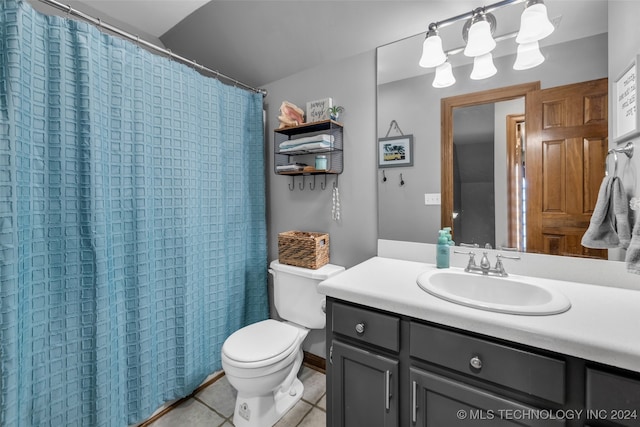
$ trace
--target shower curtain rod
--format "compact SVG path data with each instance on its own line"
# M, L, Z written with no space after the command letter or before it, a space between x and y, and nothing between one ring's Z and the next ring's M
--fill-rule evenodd
M267 90L260 88L255 88L239 81L215 70L212 70L192 60L190 60L174 53L172 51L141 39L138 35L134 35L110 24L104 22L99 18L95 18L73 8L69 5L62 4L55 0L37 0L40 2L48 5L89 22L97 26L130 40L175 59L202 71L213 74L218 78L222 78L231 82L235 85L240 86L245 89L262 94L265 98L267 95Z

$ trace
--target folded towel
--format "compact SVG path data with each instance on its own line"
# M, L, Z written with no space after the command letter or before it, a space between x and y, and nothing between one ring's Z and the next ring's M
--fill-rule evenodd
M631 239L629 246L627 250L625 260L628 273L640 274L640 212L636 211L635 216L635 222Z
M331 144L326 142L310 142L308 143L302 144L294 146L287 147L285 148L281 148L279 152L283 153L295 151L302 151L321 150L325 150L331 148Z
M301 146L299 145L315 142L319 142L329 144L333 143L333 136L329 134L318 134L320 135L315 135L307 137L304 137L296 139L287 140L279 144L279 147L282 149L292 147Z
M615 230L609 214L610 212L610 206L612 189L613 177L605 176L600 187L595 207L587 230L581 239L581 244L586 247L599 249L616 248L619 243L619 238Z

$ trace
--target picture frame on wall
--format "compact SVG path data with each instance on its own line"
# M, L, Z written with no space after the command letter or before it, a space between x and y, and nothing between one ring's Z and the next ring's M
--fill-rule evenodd
M332 98L325 98L323 99L307 102L306 107L306 117L307 123L311 123L320 121L329 120L329 108L333 107L333 102Z
M617 144L624 142L640 134L640 116L638 113L637 82L640 60L640 55L636 55L631 64L624 69L624 70L612 84L611 92L613 108L613 142Z
M413 135L402 135L404 136L399 136L380 138L378 140L378 168L397 167L404 167L413 166Z

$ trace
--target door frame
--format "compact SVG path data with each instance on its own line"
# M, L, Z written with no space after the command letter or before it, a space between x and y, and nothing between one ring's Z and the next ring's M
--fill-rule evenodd
M540 81L538 81L460 95L441 99L441 227L451 227L453 233L453 208L454 204L453 193L453 154L454 150L453 137L453 110L456 108L509 100L524 97L526 107L528 98L532 92L540 90L541 86ZM527 121L527 113L525 107L525 121Z

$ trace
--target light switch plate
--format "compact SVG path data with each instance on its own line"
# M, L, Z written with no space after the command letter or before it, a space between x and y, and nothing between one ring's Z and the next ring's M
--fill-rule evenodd
M425 205L440 205L441 203L441 194L439 193L425 193Z

